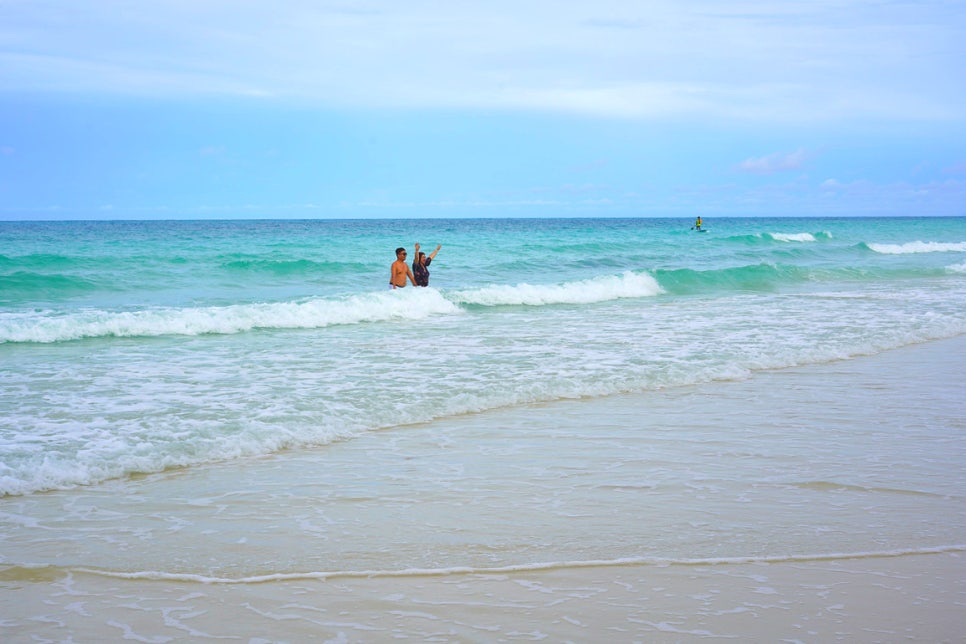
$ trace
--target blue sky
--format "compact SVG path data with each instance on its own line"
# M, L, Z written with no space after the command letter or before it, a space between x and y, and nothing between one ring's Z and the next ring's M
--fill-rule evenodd
M578 2L563 0L332 0L3 0L0 4L0 219L329 217L870 215L966 215L966 11L962 1L784 0L601 0Z

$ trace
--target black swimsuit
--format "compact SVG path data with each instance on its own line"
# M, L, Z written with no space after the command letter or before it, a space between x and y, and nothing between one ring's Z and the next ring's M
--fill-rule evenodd
M413 262L412 268L416 284L423 287L428 287L429 281L429 272L428 267L432 260L430 257L426 257L425 264L421 265L416 261Z

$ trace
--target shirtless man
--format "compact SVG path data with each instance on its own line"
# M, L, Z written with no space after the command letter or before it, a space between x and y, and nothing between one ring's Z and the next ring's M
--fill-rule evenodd
M397 259L391 266L390 285L392 289L401 288L406 286L407 277L412 284L416 287L416 282L412 272L406 262L406 251L402 246L395 250Z

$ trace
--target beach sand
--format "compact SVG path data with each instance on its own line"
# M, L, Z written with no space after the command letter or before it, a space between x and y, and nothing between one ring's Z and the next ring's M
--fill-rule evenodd
M966 632L966 521L960 496L924 490L888 496L900 504L934 504L949 511L921 530L936 537L910 545L908 533L896 538L903 546L890 549L890 534L828 544L818 529L808 551L781 552L781 534L767 556L736 554L725 547L723 556L604 558L597 562L570 555L532 565L444 566L428 571L359 567L326 573L325 567L257 577L248 570L237 579L220 563L217 576L197 577L161 564L185 548L174 529L162 545L145 540L145 550L118 547L118 560L142 557L135 579L116 576L102 563L42 567L0 566L0 631L4 641L199 641L221 638L254 642L384 642L401 640L444 642L682 642L727 639L745 642L960 642ZM951 461L950 481L962 482L966 419L960 393L966 390L966 336L833 364L759 373L747 380L690 388L530 406L436 421L431 434L446 430L449 461L464 453L481 453L486 428L552 426L565 437L565 427L620 426L643 416L670 428L699 414L709 428L740 426L764 433L774 426L864 422L877 427L917 418L950 428L950 438L936 444L930 457ZM240 467L231 464L158 475L104 486L97 490L56 492L28 500L5 499L5 506L44 525L44 514L78 493L107 513L118 489L178 500L186 489L210 483L213 497L233 488L257 489L259 476L286 476L305 485L360 486L358 469L348 476L343 470L363 461L380 470L399 457L400 440L419 468L440 448L439 437L417 449L423 427L411 432L377 435L314 451L279 455ZM281 559L300 542L289 534L267 532L263 552ZM523 512L512 515L521 530L540 531L535 519ZM56 539L38 531L37 538L62 557ZM5 561L37 561L4 547ZM619 522L599 528L606 537ZM760 522L772 521L767 509L761 510ZM713 513L713 499L699 501ZM804 513L798 523L807 526L811 518ZM561 542L560 551L580 548ZM148 572L166 569L168 577Z
M962 642L966 626L966 559L961 552L775 563L649 566L622 565L541 570L525 572L283 581L239 585L130 581L82 575L60 580L4 581L5 641L45 640L87 642L132 640L154 642L224 638L263 642L384 642L400 640L444 642L669 642L728 639L745 642ZM11 629L17 615L31 615L30 622Z

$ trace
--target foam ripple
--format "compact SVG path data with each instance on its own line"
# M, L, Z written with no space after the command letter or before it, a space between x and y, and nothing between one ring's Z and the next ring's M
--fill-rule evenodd
M410 568L395 570L328 571L296 573L276 573L235 578L218 577L189 573L171 573L160 571L121 572L95 568L72 568L74 572L84 573L120 579L189 582L208 584L255 584L308 579L323 580L343 578L433 577L455 575L490 575L568 569L630 566L681 567L756 564L774 564L845 560L894 558L910 556L966 552L966 544L950 544L931 547L874 551L790 554L769 556L742 556L695 558L629 557L612 559L538 562L491 567L457 566L438 568ZM36 576L36 568L23 568Z

